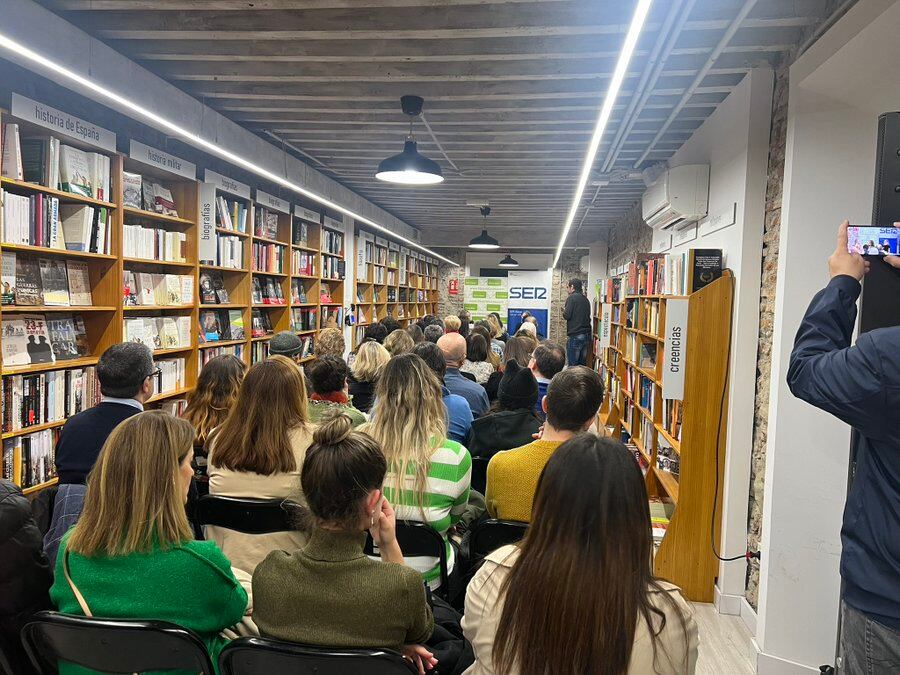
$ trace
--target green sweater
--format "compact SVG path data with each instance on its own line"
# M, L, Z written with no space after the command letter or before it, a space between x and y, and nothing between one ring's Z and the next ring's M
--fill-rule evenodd
M343 404L330 401L314 400L310 400L308 407L310 421L315 424L319 424L329 411L336 408L350 417L354 428L366 422L367 420L364 414L350 404Z
M81 592L93 616L107 618L158 620L173 623L196 632L204 641L214 664L227 641L217 635L219 631L240 621L247 606L247 593L235 578L228 560L212 541L186 541L165 551L155 550L149 553L135 553L124 556L86 557L72 553L69 557L69 568L72 581ZM83 613L66 580L63 568L63 557L71 530L62 539L56 564L55 580L50 590L51 600L60 612L77 615ZM60 675L95 672L70 664L60 663ZM165 671L169 675L176 671Z
M317 529L305 548L292 552L272 551L253 574L254 620L262 636L311 645L352 648L388 648L398 650L405 644L425 642L431 635L434 623L420 574L404 565L370 560L363 551L366 536L361 532L336 532Z

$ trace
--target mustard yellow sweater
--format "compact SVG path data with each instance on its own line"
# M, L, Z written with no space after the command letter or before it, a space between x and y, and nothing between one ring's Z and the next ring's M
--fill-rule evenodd
M494 518L525 522L530 522L532 503L540 474L553 453L562 442L538 440L519 448L499 453L492 458L488 466L485 498L488 511Z

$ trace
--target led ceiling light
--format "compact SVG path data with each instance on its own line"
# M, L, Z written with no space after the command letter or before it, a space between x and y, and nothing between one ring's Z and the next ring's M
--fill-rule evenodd
M499 242L488 234L485 226L481 234L470 240L468 248L482 250L491 250L499 248ZM480 208L481 214L486 223L487 216L491 213L491 208L485 205Z
M170 132L192 146L197 147L276 184L298 193L334 210L351 217L358 222L366 224L413 248L424 252L454 266L459 264L428 249L413 241L396 233L382 225L291 181L193 133L131 100L53 61L0 33L0 47L12 52L12 61L29 61L67 81L76 83L82 89L95 94L94 98L110 103L116 109L130 111L156 128Z
M517 268L519 265L518 261L511 257L511 256L508 252L504 259L499 262L498 266L502 268Z
M380 162L375 177L380 180L387 182L413 186L438 184L444 180L440 166L434 161L419 154L417 150L417 145L413 131L413 121L421 114L424 101L420 96L405 95L401 97L401 106L404 114L410 116L410 127L403 151Z
M597 122L590 142L570 209L567 216L553 262L554 268L558 262L581 202L597 153L601 139L605 131L625 77L631 59L653 0L638 0L637 5L604 100L600 110Z

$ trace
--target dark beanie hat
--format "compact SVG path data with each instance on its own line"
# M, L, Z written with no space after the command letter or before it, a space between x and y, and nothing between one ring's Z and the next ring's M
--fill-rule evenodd
M536 404L539 392L537 383L531 371L521 366L515 360L511 360L507 363L498 388L498 400L505 409L533 408Z
M269 346L269 352L273 355L282 355L290 358L300 353L303 347L303 341L295 334L288 331L281 331L271 338Z

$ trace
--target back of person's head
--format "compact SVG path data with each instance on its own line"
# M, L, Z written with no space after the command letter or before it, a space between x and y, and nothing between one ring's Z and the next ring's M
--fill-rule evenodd
M318 335L314 348L314 353L315 357L332 356L339 358L343 358L346 347L342 331L338 328L331 327L321 330Z
M471 362L482 362L487 360L489 348L486 340L480 333L473 333L467 340L467 351L466 358Z
M514 337L522 341L526 344L530 354L532 354L539 344L538 340L535 333L525 330L518 330Z
M401 328L399 322L392 316L386 316L385 318L381 319L379 323L384 327L387 335L388 335L394 331Z
M406 330L409 334L415 344L419 344L426 340L425 339L422 329L415 323L412 323L407 326Z
M115 398L134 398L140 392L144 382L154 371L153 355L150 349L144 344L135 342L124 342L113 345L106 349L100 357L97 364L97 376L100 383L101 393L105 396Z
M446 372L446 364L443 352L436 344L429 342L424 342L415 346L412 353L420 357L435 374L442 383Z
M463 310L457 315L460 320L459 332L464 338L468 337L470 330L470 319L469 315L467 311Z
M531 341L520 337L513 336L508 339L504 347L504 362L514 361L520 366L527 367L532 355L533 347Z
M422 325L423 329L428 326L432 325L438 322L437 317L431 314L427 314L420 320Z
M365 328L363 341L374 341L382 344L387 336L388 332L383 324L379 323L373 323Z
M363 342L357 349L356 358L351 369L354 378L359 382L372 382L376 381L383 367L390 358L390 354L387 349L376 341Z
M492 317L497 323L499 327L502 335L503 327L503 322L501 317L498 312L492 312L489 314L489 318Z
M439 338L436 343L443 353L448 368L458 368L463 362L466 356L466 349L467 345L466 340L461 334L450 333Z
M582 292L583 285L581 279L573 278L568 282L568 286L572 287L575 292L580 293Z
M430 342L435 343L445 334L443 329L439 326L435 324L431 324L425 328L423 333L425 340Z
M326 356L313 360L307 367L307 372L313 392L321 396L343 391L346 384L350 371L343 359L332 356Z
M233 355L220 355L209 360L201 369L195 389L187 395L187 405L182 416L193 425L196 431L196 444L201 445L205 442L212 430L224 421L229 411L236 401L239 388L247 370L246 364L239 358Z
M292 359L300 355L303 350L303 342L296 333L289 331L280 331L273 336L269 341L269 351L270 355L281 355Z
M461 324L459 317L453 315L449 315L444 318L444 324L445 332L459 332Z
M499 410L510 410L527 409L533 411L538 399L539 392L537 383L531 371L526 367L522 367L514 360L510 360L506 364L498 389L497 401Z
M306 453L301 473L301 486L310 511L320 523L348 530L362 529L360 524L367 521L365 501L374 490L381 490L387 469L385 456L377 442L369 435L353 430L351 418L344 413L332 412L316 429L313 436L313 443Z
M494 314L490 314L486 317L485 321L491 333L491 337L495 338L502 335L502 326L498 318Z
M529 322L523 322L515 334L515 337L523 337L527 336L537 342L537 329L536 325Z
M545 378L552 379L556 374L561 372L565 366L565 352L559 344L548 340L544 340L533 351L534 366L539 374Z
M194 539L184 508L192 471L190 465L194 435L192 424L161 411L147 411L131 417L122 422L110 433L88 478L83 510L68 540L68 549L83 556L116 556L139 552L150 552L156 546L166 549L181 542Z
M593 422L602 402L604 389L601 376L595 371L585 366L576 366L564 370L553 377L548 387L544 403L548 424L558 431L566 431L577 432L582 431Z
M397 329L388 335L384 342L384 346L393 357L404 353L410 353L415 345L412 339L406 331L402 329Z
M620 442L586 433L575 436L555 450L540 476L533 502L531 524L503 588L504 603L493 645L493 659L497 672L550 673L556 675L591 672L618 675L627 671L639 619L656 628L666 616L649 598L649 593L661 589L650 572L652 541L648 500L644 480L634 458ZM684 625L684 618L669 593L654 593L656 603L668 602ZM687 664L669 664L655 672L687 672ZM657 643L656 629L651 640L656 659L664 657Z
M294 362L284 356L276 355L253 365L242 382L236 402L225 421L211 436L209 463L214 466L266 475L295 471L297 467L289 432L308 423L308 403L304 375Z

